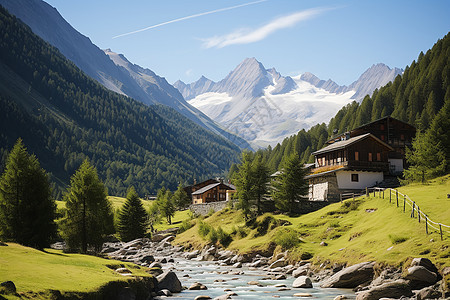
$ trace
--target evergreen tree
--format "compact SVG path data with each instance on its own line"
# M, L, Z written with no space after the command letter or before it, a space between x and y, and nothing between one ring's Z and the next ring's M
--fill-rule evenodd
M158 204L155 200L152 205L150 207L148 213L148 220L151 232L154 232L154 225L159 224L161 221L161 212Z
M257 211L258 215L262 213L261 207L261 203L264 197L268 192L268 184L270 180L270 176L269 171L267 167L263 161L262 157L259 153L255 159L252 168L252 175L254 183L253 188L254 197L256 200Z
M164 187L158 191L156 201L157 204L162 217L166 219L168 224L171 224L172 217L174 216L175 212L175 205L173 199L173 194Z
M237 172L235 172L235 176L232 182L235 184L237 192L236 193L239 200L239 206L242 210L246 220L249 218L250 210L250 202L254 194L254 182L252 174L252 157L251 152L245 151L242 154L241 163L239 167Z
M86 159L71 179L71 184L64 197L66 202L66 216L62 224L62 234L67 244L71 250L79 249L82 253L86 253L89 245L99 251L102 244L104 236L114 232L113 218L113 214L110 201L108 201L105 186L99 178L96 169Z
M277 208L291 214L295 211L295 201L302 201L308 193L308 184L304 177L306 174L306 170L301 162L297 153L292 153L286 161L282 170L273 183L273 198L275 201Z
M431 134L427 133L423 133L419 131L412 143L412 149L406 148L406 158L410 164L409 168L404 170L404 176L407 181L419 181L424 182L428 179L444 174L446 167L446 159L445 154L440 142Z
M41 168L37 158L33 155L29 155L21 139L18 139L15 145L8 156L5 170L0 179L0 238L7 240L14 241L24 245L35 247L40 249L49 246L51 240L56 234L56 225L54 221L56 206L54 201L51 196L51 190L47 173Z
M174 192L173 197L173 201L177 209L183 209L185 208L191 204L191 200L188 196L183 187L181 183L178 186L177 190Z
M148 223L148 215L145 209L134 188L135 187L131 187L127 194L127 199L120 210L118 220L118 232L122 241L128 241L143 237L147 231Z

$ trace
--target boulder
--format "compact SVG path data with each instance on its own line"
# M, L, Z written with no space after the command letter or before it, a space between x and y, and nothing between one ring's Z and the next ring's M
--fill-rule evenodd
M207 290L207 287L204 285L198 282L196 282L192 284L188 289L189 290Z
M154 262L155 260L155 258L151 255L145 255L141 257L140 260L141 262L150 263Z
M222 300L231 299L231 295L229 294L225 294L227 295L218 296L220 297L215 297L214 300Z
M426 287L416 292L416 296L417 300L434 299L438 299L442 296L442 292L439 291L439 284L437 284L433 286Z
M194 258L198 256L200 253L200 251L199 250L195 250L191 252L186 252L184 255L186 259L190 259L189 260Z
M16 294L16 288L15 284L11 281L6 281L1 283L0 284L0 291L4 291L5 294Z
M140 249L142 247L143 243L143 242L141 238L137 239L136 239L123 244L122 243L122 248L127 249L131 248Z
M349 298L344 295L338 295L340 296L336 296L333 300L345 300Z
M240 262L238 262L234 264L231 266L234 268L242 268L242 263Z
M168 296L166 297L172 296L172 294L169 290L165 289L158 291L157 295L160 296Z
M374 262L364 262L343 269L327 279L322 282L321 287L328 288L328 287L341 288L352 288L356 287L360 284L372 280L374 272L373 268L374 266Z
M160 244L167 243L168 243L172 242L175 238L175 236L171 235L170 235L166 237L160 241Z
M311 288L313 287L312 282L310 278L306 276L298 276L300 277L296 278L292 285L293 288Z
M416 265L412 267L408 268L407 273L404 277L405 279L413 281L417 281L426 283L433 284L437 282L437 274L433 272L432 272L426 268L425 267Z
M285 259L283 258L281 258L277 260L271 264L270 264L269 268L272 269L279 267L283 267L287 265L287 263Z
M296 278L300 276L306 276L310 270L310 263L308 263L298 268L292 272L292 275Z
M176 274L172 271L165 271L165 272L158 276L157 275L158 287L159 290L166 289L173 293L178 293L182 291L182 286Z
M280 275L277 275L272 279L277 280L285 280L286 279L286 275L282 274L278 274Z
M355 300L377 300L381 298L393 298L397 299L403 296L409 297L413 295L411 290L407 281L401 279L392 282L388 282L378 286L373 287L366 291L358 292Z
M438 270L436 266L427 258L414 258L411 263L411 267L416 266L420 266L424 267L428 270L436 274L438 274Z

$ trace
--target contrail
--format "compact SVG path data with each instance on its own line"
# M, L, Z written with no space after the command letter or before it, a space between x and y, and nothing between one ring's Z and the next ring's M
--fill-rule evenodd
M113 39L133 34L145 31L151 29L159 27L165 25L194 18L206 15L220 12L234 9L242 7L259 3L269 1L267 0L258 0L260 1L256 1L243 4L225 8L215 10L201 13L188 16L176 19L161 23L148 27L138 30L123 34L118 35L113 37Z

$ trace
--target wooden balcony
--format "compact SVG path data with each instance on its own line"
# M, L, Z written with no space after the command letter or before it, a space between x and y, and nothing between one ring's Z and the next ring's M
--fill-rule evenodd
M381 162L377 161L373 162L365 161L345 161L343 162L336 163L315 168L311 170L311 174L316 174L320 173L339 169L343 168L348 169L365 171L363 170L372 171L376 171L389 172L389 162Z

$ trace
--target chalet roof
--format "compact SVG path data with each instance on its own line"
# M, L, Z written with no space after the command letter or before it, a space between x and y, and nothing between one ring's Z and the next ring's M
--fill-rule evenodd
M316 155L329 152L338 150L343 149L351 145L367 138L371 138L375 140L386 147L387 148L392 151L394 149L393 148L370 133L366 133L366 134L361 135L350 138L346 140L338 141L312 153L314 155Z
M220 183L216 183L208 185L192 193L192 195L196 195L205 193L205 192L218 186L222 184L228 187L229 187L229 189L235 190L235 188L234 186L230 184L222 183L218 182Z
M401 123L405 124L415 129L416 128L412 125L408 123L392 117L390 116L387 116L383 117L368 123L366 123L350 130L349 132L353 132L368 126L383 120L385 119L389 119L394 120ZM345 133L345 132L338 134L326 141L325 143L328 143L346 134ZM346 132L348 132L347 130Z

